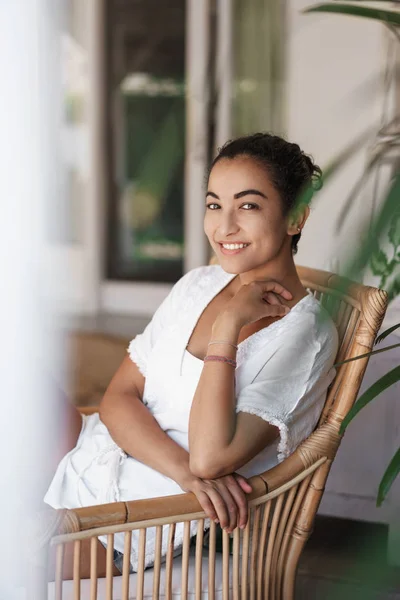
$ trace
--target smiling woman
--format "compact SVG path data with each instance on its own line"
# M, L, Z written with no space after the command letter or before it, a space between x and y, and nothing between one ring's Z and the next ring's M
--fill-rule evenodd
M53 508L71 508L122 500L134 500L193 491L208 517L218 521L226 531L245 526L248 517L246 495L251 489L245 478L269 469L291 454L314 429L336 370L332 367L339 339L334 324L320 304L301 284L293 260L299 234L308 216L309 208L295 206L296 195L320 171L298 147L274 136L259 134L227 143L214 162L209 175L204 228L220 264L192 269L179 280L156 312L147 328L130 343L127 354L104 395L99 413L86 417L70 439L70 451L61 461L44 500ZM154 532L149 529L146 539L146 566L153 563L156 542ZM115 566L120 569L124 547L123 533L114 535ZM132 531L131 570L138 569L139 532ZM98 546L99 575L105 569L105 549ZM184 533L182 524L176 524L175 547L180 547ZM162 554L167 552L168 536L162 535ZM197 523L192 521L191 534L196 534Z
M293 254L297 252L297 245L301 236L301 232L309 213L308 206L295 205L302 191L310 184L318 190L321 186L321 170L296 144L290 143L277 136L261 133L250 136L241 137L225 144L213 162L210 172L208 189L206 197L218 200L219 204L210 202L206 204L207 210L225 209L226 216L210 217L206 213L205 226L206 233L214 250L223 250L224 246L235 243L243 243L249 245L249 240L238 240L234 230L229 232L230 239L219 240L210 238L209 228L215 227L217 220L226 219L218 227L218 236L229 237L226 228L235 227L233 214L237 215L236 227L240 228L244 218L251 228L251 216L243 217L242 211L262 211L256 222L259 235L263 235L262 229L264 225L265 242L274 233L274 238L271 242L276 249L276 236L284 234L285 218L289 216L291 225L296 223L297 231L288 230ZM234 202L245 199L245 203Z

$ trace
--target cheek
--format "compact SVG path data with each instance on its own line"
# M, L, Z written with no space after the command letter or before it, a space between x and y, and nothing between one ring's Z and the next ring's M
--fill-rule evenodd
M267 247L276 245L286 233L285 225L280 217L279 219L274 215L266 215L261 219L259 219L248 225L247 230L250 235L255 239L257 239L262 246Z
M243 228L245 229L255 237L263 239L270 237L276 230L276 226L272 219L266 215L261 216L263 217L258 216L257 218L249 220L243 224Z
M207 210L204 216L203 225L204 231L207 237L211 236L215 228L213 225L213 222L212 215L210 215L210 211Z

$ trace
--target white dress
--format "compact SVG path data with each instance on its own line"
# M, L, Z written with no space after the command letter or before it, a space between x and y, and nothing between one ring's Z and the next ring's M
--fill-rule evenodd
M238 471L248 477L269 469L291 454L314 429L325 401L327 388L335 376L333 365L338 346L338 337L335 325L317 300L310 294L294 306L287 315L241 342L237 352L236 386L237 410L257 415L280 429L280 437ZM220 266L204 266L191 271L180 279L158 309L144 332L133 339L128 348L129 355L145 377L143 400L163 430L188 451L188 424L191 405L204 363L185 350L191 334L205 307L236 275L226 273ZM112 502L179 494L183 491L176 482L129 456L116 445L97 413L85 418L76 447L62 459L44 499L53 508L73 508ZM154 555L155 531L149 529L146 542L146 565L152 564ZM137 568L138 533L133 531L131 559L133 570ZM123 534L115 534L114 548L123 553L124 543ZM183 527L178 524L175 539L176 548L182 543ZM164 530L162 554L166 554L167 536ZM195 535L197 523L192 523L191 533Z

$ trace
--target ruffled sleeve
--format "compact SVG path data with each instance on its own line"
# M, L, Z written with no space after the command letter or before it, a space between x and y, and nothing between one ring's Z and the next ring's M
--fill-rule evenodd
M179 313L179 307L184 300L185 294L192 278L194 269L183 276L174 286L155 312L151 320L142 333L137 335L130 343L127 350L131 359L137 366L144 377L146 377L147 369L147 363L155 343L161 334L165 327L172 323Z
M284 332L269 353L269 357L253 381L242 389L237 398L236 411L257 415L278 428L281 433L278 448L278 460L281 461L292 453L296 448L314 429L324 404L327 389L336 374L332 367L337 349L337 340L333 331L331 338L327 335L323 337L315 335L315 323L312 317L304 316L296 330L291 329Z

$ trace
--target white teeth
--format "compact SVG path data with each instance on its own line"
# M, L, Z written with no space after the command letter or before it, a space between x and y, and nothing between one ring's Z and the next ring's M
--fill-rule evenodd
M224 249L233 250L241 249L248 246L248 244L223 244Z

